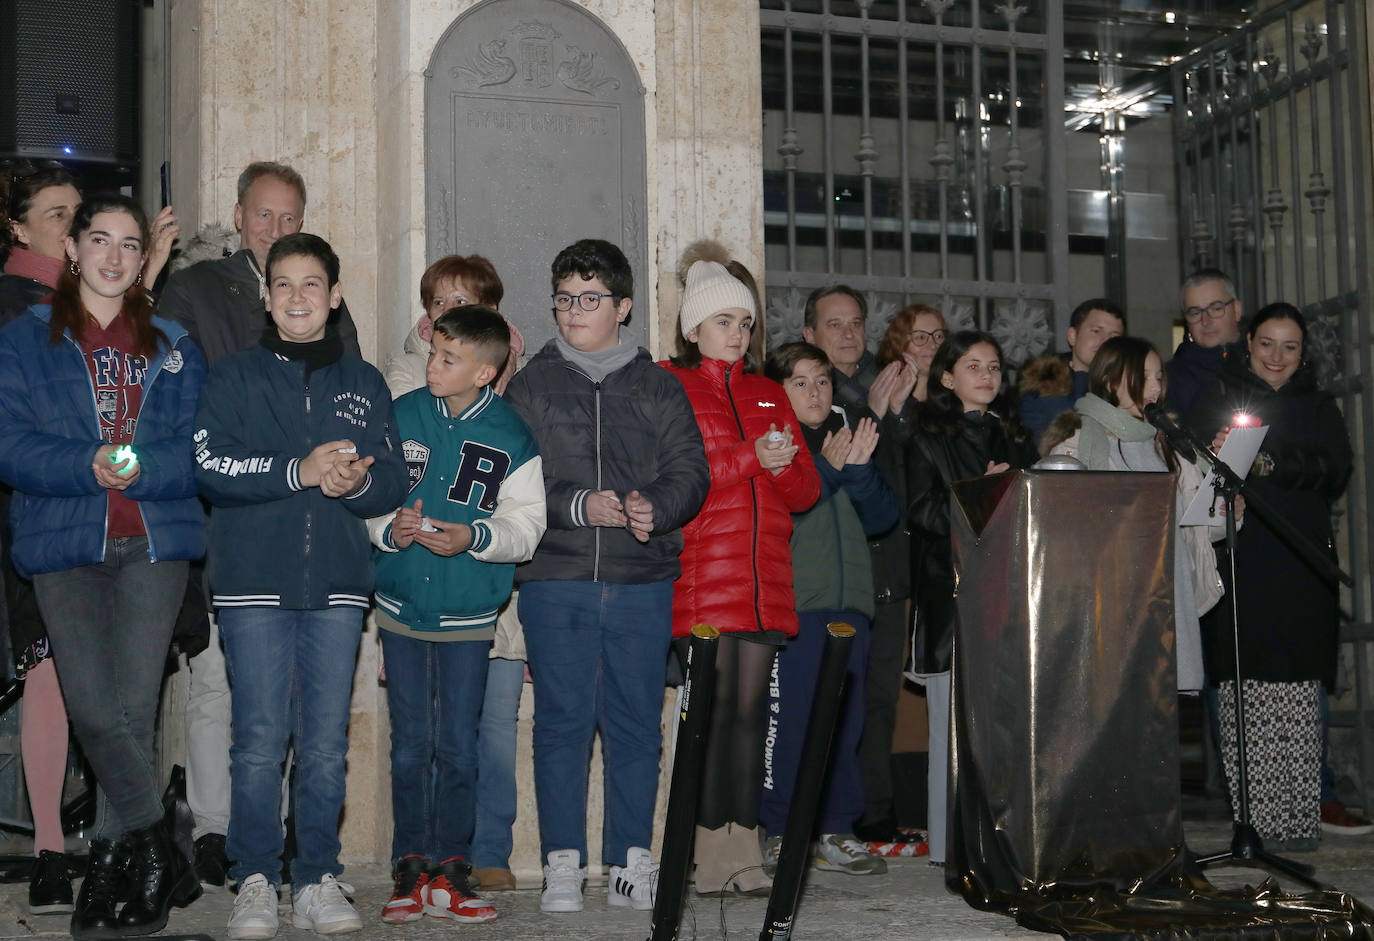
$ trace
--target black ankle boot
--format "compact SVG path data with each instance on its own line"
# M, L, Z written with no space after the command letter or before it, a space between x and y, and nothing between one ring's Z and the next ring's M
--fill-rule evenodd
M160 820L155 825L131 833L135 892L118 916L119 932L124 936L155 933L165 926L171 905L185 906L199 896L201 889L192 864L182 851L174 845L166 820Z
M88 868L80 889L70 926L70 935L79 941L99 941L118 937L120 932L115 908L127 892L130 857L128 846L106 840L95 840L90 847Z

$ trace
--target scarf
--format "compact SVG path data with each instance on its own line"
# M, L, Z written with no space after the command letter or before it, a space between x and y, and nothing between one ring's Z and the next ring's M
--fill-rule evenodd
M577 350L559 335L554 338L558 349L565 359L595 382L599 383L607 376L632 362L639 353L639 346L629 338L622 338L616 346L596 352L585 352Z
M1112 405L1092 393L1087 393L1074 404L1074 410L1084 418L1079 434L1078 459L1090 470L1110 470L1110 446L1109 435L1124 441L1136 442L1154 439L1156 432L1155 428L1146 422L1137 419L1124 409Z
M305 365L307 378L315 370L338 361L344 353L343 343L335 327L328 325L324 336L318 340L307 342L293 342L282 339L274 325L265 329L260 342L267 349L289 359L303 361Z
M37 253L29 249L16 245L12 249L3 269L4 274L22 277L38 282L50 288L54 288L66 259L54 259Z

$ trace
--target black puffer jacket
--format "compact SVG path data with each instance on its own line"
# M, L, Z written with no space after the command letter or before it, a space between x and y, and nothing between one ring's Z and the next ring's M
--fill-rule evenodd
M1237 540L1237 587L1232 591L1225 547L1220 547L1218 568L1227 584L1226 595L1204 621L1204 652L1211 682L1234 678L1234 658L1229 600L1238 597L1242 671L1246 678L1276 682L1321 681L1334 686L1337 658L1338 600L1335 583L1319 575L1291 549L1252 502ZM1334 559L1331 507L1346 485L1352 466L1352 451L1344 420L1332 396L1317 387L1313 370L1303 366L1277 392L1251 371L1244 357L1232 357L1197 402L1189 421L1208 441L1241 410L1255 416L1270 429L1260 450L1274 462L1269 474L1250 474L1246 486L1277 514Z
M595 383L558 351L557 340L552 340L511 379L504 398L529 425L539 444L546 486L548 528L532 560L516 569L516 583L543 579L588 580L636 584L678 578L683 540L680 528L698 512L711 486L702 438L689 400L678 377L656 365L642 348L630 363ZM588 493L612 489L622 498L636 489L654 506L656 527L647 543L639 543L628 530L586 525L584 507Z
M912 532L912 584L917 614L914 657L917 673L948 672L951 662L951 644L955 625L954 578L950 533L950 483L984 475L989 461L1009 464L1013 469L1028 467L1038 458L1028 437L1020 442L1011 439L997 415L968 412L951 431L919 430L912 436L907 453L907 479L908 519Z

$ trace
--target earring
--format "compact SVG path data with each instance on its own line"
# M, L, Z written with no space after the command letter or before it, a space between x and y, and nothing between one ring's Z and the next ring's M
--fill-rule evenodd
M74 259L69 260L69 271L73 277L80 277L80 268L77 264Z
M135 285L141 285L142 281L142 274L140 270L136 278Z

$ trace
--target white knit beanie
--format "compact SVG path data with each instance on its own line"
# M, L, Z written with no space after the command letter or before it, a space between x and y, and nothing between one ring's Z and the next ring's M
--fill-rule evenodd
M715 261L694 261L688 272L680 309L681 332L684 338L710 316L725 309L740 308L748 311L752 317L757 317L756 305L751 291L740 281L729 273L725 267Z

